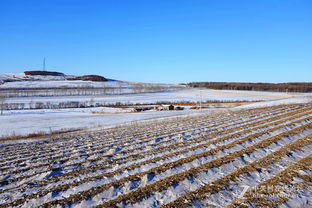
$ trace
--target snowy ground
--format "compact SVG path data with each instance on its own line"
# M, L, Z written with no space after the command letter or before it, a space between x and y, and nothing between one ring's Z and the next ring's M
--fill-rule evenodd
M183 111L157 112L151 112L131 113L128 109L105 108L82 108L78 109L56 109L34 110L23 110L5 111L4 115L0 116L0 136L25 135L32 133L47 133L54 131L73 129L80 129L106 127L140 120L174 116L188 115L202 113L197 110L191 110L187 109ZM14 98L7 99L6 102L15 103L22 103L29 104L37 102L49 102L54 103L68 101L87 101L91 99L95 102L102 102L105 104L114 104L118 102L125 104L137 103L146 104L151 104L159 102L198 102L208 100L231 101L250 101L261 100L263 101L245 106L249 108L291 103L298 103L311 101L311 95L301 93L293 94L269 92L243 91L232 91L189 89L179 91L156 93L147 93L127 95L90 97L91 96L57 97L36 97ZM94 112L99 112L102 114L94 114ZM203 111L211 111L212 109Z
M277 105L290 104L303 103L308 102L312 102L312 96L310 95L311 96L307 96L299 97L301 96L291 98L283 99L273 100L269 101L261 102L256 103L248 104L241 106L235 107L235 109L244 109L251 108L264 107Z
M195 89L186 89L178 91L107 96L66 96L9 98L4 102L11 103L22 103L27 106L37 102L49 103L72 102L101 102L107 104L153 104L162 102L185 103L190 102L195 103L208 101L260 101L236 107L216 108L193 110L187 108L181 111L157 111L133 112L129 109L102 107L64 109L16 110L5 111L0 117L0 136L26 135L32 133L47 133L63 130L83 130L64 134L50 135L42 139L31 139L4 141L0 142L0 207L39 207L158 207L164 205L168 207L236 207L242 205L249 207L308 207L311 203L311 182L310 178L312 162L311 148L312 128L312 94L296 93L284 93ZM39 78L49 80L48 85L43 81L25 81L6 83L6 87L23 86L32 87L69 85L67 81L62 80L50 82L48 77ZM275 195L263 189L264 185L271 188L278 187L287 192L285 196ZM25 78L21 74L4 77L18 80ZM254 197L254 190L266 191L259 197ZM77 85L84 84L98 84L78 81L69 83ZM287 189L290 183L293 190Z
M55 110L29 110L24 112L20 111L6 113L2 116L0 116L0 136L26 135L32 133L49 133L52 131L75 129L104 128L110 127L127 123L151 119L188 115L199 115L201 112L197 110L175 111L154 111L133 113L112 108L91 108L89 109L77 109ZM99 114L92 112L100 112ZM210 112L213 109L209 109Z
M82 87L80 88L87 87L130 87L131 85L130 83L126 82L117 81L107 82L94 82L90 81L74 80L69 81L65 80L55 80L53 81L28 81L8 82L1 85L0 84L0 88L46 88L63 87L67 87L71 88L76 87Z
M94 103L95 102L110 104L120 103L123 104L151 104L159 102L179 102L222 101L248 101L271 100L282 99L294 97L300 97L308 95L303 93L288 93L270 92L248 91L232 91L226 90L194 89L186 89L177 91L167 92L144 93L134 94L121 95L93 96L65 96L43 97L33 97L11 98L7 98L5 102L8 103L24 103L27 105L38 102L49 103L73 102L76 101L83 102L87 102L92 99Z
M311 187L310 179L312 160L311 152L312 120L312 103L307 104L284 105L262 108L254 108L231 111L206 112L194 111L197 115L180 117L173 119L164 119L160 122L150 121L133 125L124 125L117 128L92 131L73 132L69 134L53 136L45 140L36 140L26 143L15 143L3 144L0 149L0 207L7 207L154 207L207 207L237 207L237 204L245 204L249 207L260 207L261 203L267 207L287 206L291 204L295 207L308 207L311 203L311 192L305 191ZM269 192L258 198L253 197L251 191L256 188L261 191L267 191L262 187L276 187L288 192L283 202L283 195L274 195ZM183 111L159 112L162 113L183 113ZM289 183L294 190L287 190Z

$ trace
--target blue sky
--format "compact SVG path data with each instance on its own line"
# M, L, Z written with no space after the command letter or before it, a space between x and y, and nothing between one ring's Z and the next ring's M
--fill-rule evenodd
M38 0L0 0L0 73L14 73L32 70L41 69L43 56L47 58L47 70L61 71L67 74L81 75L86 74L98 74L106 77L123 80L148 82L179 83L195 81L273 82L312 81L312 1L308 0L167 0Z

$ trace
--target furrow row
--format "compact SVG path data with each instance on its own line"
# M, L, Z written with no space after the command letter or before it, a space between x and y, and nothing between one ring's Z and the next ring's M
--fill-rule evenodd
M70 139L71 145L66 145L69 143L61 144L61 147L59 147L55 145L55 143L59 143L61 141L57 140L53 140L53 143L46 147L49 148L49 154L53 155L54 154L54 150L56 150L61 149L59 148L66 146L64 147L68 146L74 149L78 147L80 145L72 147L73 145L71 140ZM27 145L26 145L27 147L28 155L32 155L33 153L32 148ZM42 144L38 145L35 145L36 153L40 153L42 152L38 150L38 147L42 148ZM85 138L84 138L80 140L88 144L90 140L88 140ZM17 154L21 156L21 153L19 152L14 152L14 156L15 155ZM202 128L202 123L196 123L196 124ZM219 118L219 121L223 122L221 120L225 118ZM138 136L137 136L138 138L143 139L145 139ZM7 157L6 161L11 158L9 158ZM166 130L162 128L164 132ZM177 131L177 129L174 129L174 131ZM126 140L124 137L122 140ZM50 148L51 145L54 148ZM12 157L14 158L18 157L16 156ZM227 120L223 121L226 122L227 122ZM210 123L209 121L208 119L208 123ZM107 142L105 139L105 143ZM132 135L133 138L134 135ZM171 133L173 132L168 132ZM86 135L89 136L91 135ZM129 142L132 140L128 141ZM25 144L24 147L25 149ZM277 109L276 111L278 111ZM212 119L211 117L210 119ZM172 129L171 131L173 131ZM131 133L133 134L133 132ZM297 107L298 109L298 106ZM163 133L162 134L163 136Z
M216 140L212 140L207 143L207 142L202 144L200 143L198 144L199 140L192 141L192 143L197 145L190 147L187 146L190 146L188 145L183 145L187 147L187 149L183 149L181 150L177 149L178 151L171 153L169 151L169 155L164 155L159 157L155 157L150 160L140 162L139 164L135 164L129 167L126 167L119 170L127 170L133 168L138 167L138 165L142 166L143 165L153 161L153 162L160 161L158 160L165 158L163 157L168 157L177 156L178 152L180 154L188 152L194 150L198 148L202 148L217 142L224 141L227 139L239 136L239 135L243 135L248 132L257 130L257 129L275 125L281 123L279 122L287 121L290 119L294 119L298 116L302 116L303 115L299 115L290 118L286 117L281 121L277 121L273 123L267 123L263 126L259 126L259 128L255 127L252 129L246 129L242 131L233 133L227 136L220 138ZM69 176L74 177L87 173L82 169L77 169L77 170L54 177L52 177L46 181L46 183L58 180L64 179L64 177L68 177ZM102 169L106 166L101 165L97 165L97 166L86 168L85 170L89 172L94 172L97 170ZM23 176L18 178L2 181L2 184L12 184L14 181L23 179L29 176ZM209 138L211 139L217 136L217 134L212 134ZM167 147L169 148L163 148L163 151L169 150L173 148L171 147ZM138 154L143 157L144 157L144 154ZM126 161L120 161L120 163L124 163ZM2 192L6 190L7 189L0 191ZM202 139L203 142L206 139ZM137 158L131 158L134 159L139 159ZM114 161L114 165L115 163L117 161ZM108 167L111 166L110 164ZM160 148L159 151L161 151ZM34 183L29 183L32 184Z
M156 175L167 170L183 164L194 160L197 158L212 155L219 151L223 149L227 149L231 147L235 144L238 144L249 139L254 139L254 135L249 138L244 138L237 140L233 143L226 145L221 146L206 152L191 156L187 158L183 158L179 160L169 164L161 165L160 166L147 171L132 175L104 185L98 187L94 187L88 190L77 193L65 199L60 200L56 200L48 203L50 205L61 204L65 204L72 201L76 202L92 196L105 190L115 185L119 185L123 184L128 181L132 181L141 180L141 176L142 177L149 173L150 174ZM278 140L282 137L286 135L293 134L297 133L308 127L312 127L310 123L306 124L306 125L298 127L287 132L284 132L269 139L260 142L247 148L230 154L226 156L220 158L208 163L203 164L199 167L189 169L189 170L156 182L145 187L139 188L128 194L117 197L115 201L120 199L120 197L131 196L134 194L135 198L141 197L148 193L145 188L152 188L153 192L155 188L165 187L158 183L167 185L171 184L169 179L176 176L183 176L190 171L192 172L196 171L200 171L204 168L208 168L212 165L220 164L228 162L235 158L240 156L249 151L251 152L258 148L262 148ZM26 196L24 198L11 202L15 205L21 203L26 200L33 198L42 196L52 191L62 191L64 187L57 187L62 189L46 190L40 193ZM74 184L75 187L78 184ZM129 198L133 199L132 197Z
M249 204L253 207L276 207L281 204L286 202L293 193L291 189L295 187L296 190L303 190L312 183L312 154L298 161L277 174L273 177L261 183L254 187L250 188L241 198L234 200L229 204L228 203L227 208L236 207L248 207ZM271 196L276 196L274 200L266 200ZM301 181L298 183L294 183L296 177L297 181Z
M115 139L114 143L109 143L106 139L106 134L104 137L104 141L102 140L103 138L96 139L99 141L97 145L93 143L93 144L89 145L91 141L96 141L95 139L91 140L92 139L81 139L82 142L86 144L85 146L73 145L74 144L69 145L63 144L61 146L57 146L54 143L54 147L45 152L44 156L56 156L56 154L64 154L64 150L65 151L75 150L74 152L70 152L66 153L65 154L68 155L79 152L78 147L81 148L90 148L90 146L92 146L92 150L95 150L103 148L112 148L113 146L128 145L132 145L134 141L138 140L140 141L136 144L144 143L145 141L149 141L153 140L147 137L145 138L140 137L129 140L126 139L128 138L122 138L122 141L118 141L118 139ZM28 153L29 158L27 158L27 156L16 153L16 154L20 155L10 158L5 159L6 162L0 164L0 167L10 163L13 162L20 163L28 159L29 160L36 159L36 160L40 159L37 157L42 156L43 153L37 149L35 155L32 153ZM198 129L203 129L208 128L212 126L217 126L224 123L225 122L229 122L231 123L232 118L228 120L223 121L222 122L223 118L219 118L217 123L215 120L213 122L216 124L211 124L212 122L211 120L207 121L210 124L204 128L202 123L198 123L198 128L196 129L189 129L194 131ZM179 131L174 133L170 132L170 134L158 135L158 137L163 137L165 136L170 137L178 135L180 133ZM23 158L15 161L11 161L18 158L19 157L23 157ZM62 149L67 146L71 148L69 149ZM240 119L233 121L233 123L239 120ZM84 150L79 151L83 153ZM135 137L133 134L131 137ZM46 158L42 158L43 161ZM59 141L55 141L58 142L59 144Z
M197 174L210 168L215 168L220 166L223 164L228 163L234 160L235 158L240 157L247 153L249 154L259 148L263 148L279 140L283 137L290 134L297 133L302 130L302 127L298 127L291 132L285 132L260 142L254 145L227 155L225 156L204 164L198 167L195 167L183 172L173 175L149 185L139 188L129 193L119 196L112 200L110 200L99 205L99 207L114 207L121 203L125 205L129 204L133 204L138 202L151 196L151 195L166 189L171 186L178 183L183 181L188 177L192 176L196 177ZM197 198L202 193L198 190L205 190L205 188L210 187L210 184L201 187L193 193L191 195L192 197L196 196ZM304 144L307 140L307 138L303 138L303 139L296 141L295 144ZM251 170L248 169L249 165L247 165L241 169ZM180 203L180 199L174 201ZM221 187L216 185L215 189L216 188ZM175 207L180 207L178 203L178 206L172 206ZM312 125L310 124L308 125L312 128ZM215 181L217 183L220 179ZM203 196L205 193L203 191ZM227 176L234 174L233 173Z
M178 207L185 208L191 206L193 202L197 200L199 201L203 201L212 194L219 192L227 186L232 182L237 180L239 176L244 174L248 174L255 171L263 171L270 165L279 160L287 154L295 150L299 150L312 142L312 135L310 135L301 139L300 139L293 143L284 146L277 151L269 155L247 165L219 179L205 185L199 188L194 191L188 193L165 205L161 206L163 208ZM267 143L271 142L276 138L272 138L269 140L264 141ZM249 148L245 150L245 153L250 153L251 149ZM110 207L109 205L105 207ZM262 147L265 145L261 145Z

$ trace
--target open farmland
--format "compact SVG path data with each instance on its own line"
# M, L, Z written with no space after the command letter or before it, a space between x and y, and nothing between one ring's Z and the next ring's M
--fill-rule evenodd
M283 105L242 110L216 112L197 116L176 118L161 122L153 121L129 125L98 131L89 131L53 136L47 139L2 144L0 155L0 207L53 207L57 206L72 207L228 207L244 206L249 207L266 206L270 207L305 206L311 205L312 125L312 103ZM262 195L257 195L259 189Z

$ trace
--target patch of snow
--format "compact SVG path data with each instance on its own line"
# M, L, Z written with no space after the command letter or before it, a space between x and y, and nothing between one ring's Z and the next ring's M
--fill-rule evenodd
M201 112L196 110L180 111L156 111L133 113L129 112L121 113L115 113L119 109L109 108L87 108L83 109L56 110L40 111L38 112L30 110L25 113L18 111L21 113L11 113L0 116L0 137L19 135L26 135L32 133L49 133L52 131L56 131L70 129L107 128L122 124L149 119L159 119L177 116L198 115L208 111L217 111L215 110L204 110ZM103 109L103 112L108 112L103 114L92 113L92 111L99 112L99 109Z
M287 104L292 104L305 103L312 102L312 95L311 93L307 93L305 96L295 97L283 99L274 100L270 101L261 102L249 104L241 106L235 107L237 109L242 109L253 108L264 107L280 105Z

